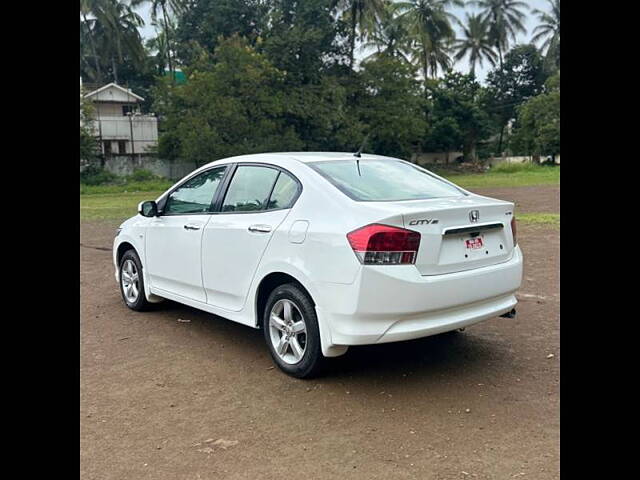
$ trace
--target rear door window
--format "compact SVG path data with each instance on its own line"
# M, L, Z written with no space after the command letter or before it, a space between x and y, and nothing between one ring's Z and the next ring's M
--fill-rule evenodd
M221 212L242 212L257 211L265 209L268 199L280 170L272 168L249 165L242 165L237 168L232 179L224 199Z

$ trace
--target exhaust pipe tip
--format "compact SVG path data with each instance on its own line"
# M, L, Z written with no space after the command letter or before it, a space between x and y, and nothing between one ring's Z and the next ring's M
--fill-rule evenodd
M500 316L500 317L505 318L512 318L510 319L516 318L517 314L516 310L514 307L512 310L508 312L501 315Z

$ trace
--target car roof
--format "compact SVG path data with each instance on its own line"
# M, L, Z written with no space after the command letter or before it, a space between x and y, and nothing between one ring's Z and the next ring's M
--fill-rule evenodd
M251 154L231 157L214 161L206 165L211 165L224 163L247 162L272 162L281 159L290 159L305 163L321 161L342 160L354 160L354 152L274 152L270 153ZM372 154L362 153L360 160L374 159L383 160L399 160L394 158Z

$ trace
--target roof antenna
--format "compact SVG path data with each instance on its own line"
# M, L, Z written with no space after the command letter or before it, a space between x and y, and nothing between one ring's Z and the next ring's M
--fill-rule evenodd
M361 176L361 172L360 170L359 163L361 156L361 154L368 139L370 132L369 131L365 137L360 147L353 155L357 158L356 162L359 176Z

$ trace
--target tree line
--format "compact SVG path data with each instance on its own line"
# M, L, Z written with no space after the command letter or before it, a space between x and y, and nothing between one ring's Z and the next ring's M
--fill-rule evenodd
M80 67L84 82L105 83L111 81L130 87L146 98L145 108L157 114L160 120L159 156L172 160L192 160L199 164L232 155L256 152L298 150L355 150L367 136L367 151L409 159L413 153L436 151L462 151L465 161L506 153L534 155L559 154L560 0L548 0L547 10L530 10L526 2L511 0L237 0L82 0L80 6ZM144 23L137 10L146 3L157 35L145 42L139 32ZM517 34L525 34L527 14L538 20L528 44L516 44ZM476 69L486 64L491 68L482 85L475 76ZM467 61L470 73L455 71L454 65ZM453 14L452 9L470 7L461 19Z

